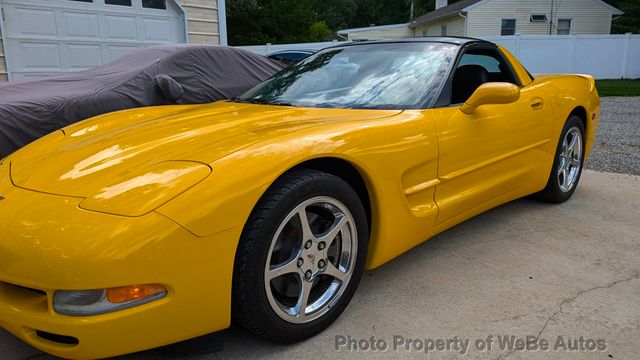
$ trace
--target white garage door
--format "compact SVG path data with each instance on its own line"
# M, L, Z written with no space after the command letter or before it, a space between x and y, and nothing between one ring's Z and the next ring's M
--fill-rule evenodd
M104 64L140 47L171 42L186 42L184 14L172 0L1 0L4 17L4 40L12 79L16 80L73 71L82 70Z

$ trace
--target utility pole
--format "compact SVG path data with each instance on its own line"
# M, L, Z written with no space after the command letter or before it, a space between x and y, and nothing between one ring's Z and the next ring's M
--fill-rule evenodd
M553 20L554 4L554 0L551 0L550 21L549 19L549 35L552 35L553 24Z
M414 0L410 1L410 17L409 21L412 21L414 18L414 12L415 8L414 5L414 1L412 1Z

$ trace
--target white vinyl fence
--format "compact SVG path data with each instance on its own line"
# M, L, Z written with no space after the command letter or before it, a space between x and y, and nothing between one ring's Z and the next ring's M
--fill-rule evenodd
M516 36L492 37L483 37L487 40L494 42L503 46L513 53L531 73L582 73L592 75L599 79L608 79L627 78L631 79L640 78L640 35L569 35L565 36L551 35L514 35Z
M494 42L503 46L513 53L525 66L531 73L580 73L592 75L599 79L640 78L640 35L569 35L565 36L553 35L517 35L509 36L483 37L487 40ZM340 42L320 42L318 43L304 43L300 44L245 46L243 48L263 55L277 51L298 49L311 50L318 50L323 48L340 44Z

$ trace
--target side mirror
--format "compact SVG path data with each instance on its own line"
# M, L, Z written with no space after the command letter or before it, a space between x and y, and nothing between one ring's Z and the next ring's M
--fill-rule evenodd
M508 104L518 101L520 97L520 91L519 87L511 83L501 82L492 82L483 84L476 89L475 91L460 108L460 111L466 114L472 114L479 106L493 104Z
M155 81L162 94L166 100L174 102L181 98L184 93L184 89L180 83L170 76L165 74L160 74L155 77Z

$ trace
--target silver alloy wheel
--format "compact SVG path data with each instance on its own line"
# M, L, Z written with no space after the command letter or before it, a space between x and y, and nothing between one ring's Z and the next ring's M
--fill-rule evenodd
M272 308L282 319L292 323L307 323L320 317L330 310L343 294L354 271L357 254L357 230L352 216L347 208L339 201L330 197L315 197L301 203L287 215L278 228L271 242L264 273L264 281L267 297Z
M576 183L579 175L582 164L582 157L583 153L582 148L582 138L580 130L576 127L573 127L568 130L563 139L558 160L558 173L557 175L559 187L562 192L566 193L572 190Z

